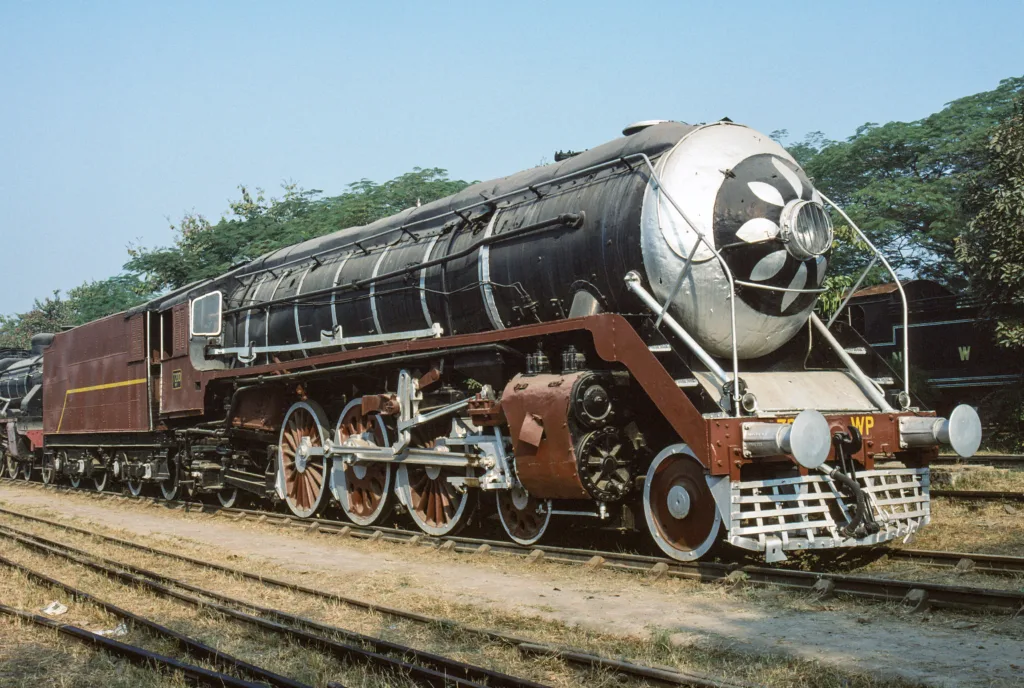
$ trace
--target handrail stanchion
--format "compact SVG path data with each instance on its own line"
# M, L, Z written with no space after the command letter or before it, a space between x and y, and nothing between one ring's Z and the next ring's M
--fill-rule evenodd
M824 200L841 215L867 246L873 251L892 277L901 296L903 323L903 372L904 392L910 399L909 382L910 378L909 371L909 323L908 304L905 292L899 279L884 255L875 247L867 237L842 209L824 194L819 191L819 195Z
M859 287L870 271L878 261L878 255L875 254L858 279L848 292L847 295L833 314L826 326L830 328Z

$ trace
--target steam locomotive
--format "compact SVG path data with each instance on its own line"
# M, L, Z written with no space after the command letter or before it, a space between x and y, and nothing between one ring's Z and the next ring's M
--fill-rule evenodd
M33 465L41 459L43 446L42 409L42 353L52 340L52 335L41 334L32 337L30 350L5 348L0 350L0 454L3 458L3 464L0 468L10 478L22 477L26 480L30 479Z
M525 546L541 540L551 524L577 518L624 531L647 531L665 554L680 560L700 559L720 540L780 561L789 551L875 544L911 534L929 521L929 461L944 443L969 456L980 443L980 421L971 407L957 407L947 420L921 408L904 381L843 321L823 323L814 312L835 237L824 200L791 155L767 136L728 121L695 126L665 120L631 124L619 138L558 162L472 186L450 197L271 253L127 311L56 334L42 354L42 442L26 473L104 488L115 479L136 495L151 484L170 499L187 490L233 504L240 493L284 503L294 515L308 518L334 502L357 525L379 524L402 514L428 535L447 535L486 515L495 515L510 539Z

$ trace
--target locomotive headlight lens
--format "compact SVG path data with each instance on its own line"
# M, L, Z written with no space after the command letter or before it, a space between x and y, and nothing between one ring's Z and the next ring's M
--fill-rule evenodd
M790 254L800 260L816 257L828 251L833 242L833 226L827 213L820 203L803 200L793 200L786 205L782 213L780 238L785 243Z

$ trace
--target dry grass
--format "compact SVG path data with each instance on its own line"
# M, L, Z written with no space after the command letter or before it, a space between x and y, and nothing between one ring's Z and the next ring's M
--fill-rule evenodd
M188 685L179 673L163 673L134 665L118 657L93 649L78 641L64 636L54 630L43 628L24 620L0 615L0 686L14 688L33 688L44 685L68 688L103 686L122 688L177 688ZM62 599L62 595L33 583L24 576L3 566L0 575L0 599L9 606L36 613L53 599ZM95 631L116 627L118 620L90 606L70 604L68 613L59 617L60 621ZM143 640L152 646L152 640L133 630L123 641L136 644Z
M661 665L769 686L899 686L911 684L846 672L820 663L793 659L783 655L755 655L737 652L700 638L676 637L656 631L624 636L603 634L530 615L485 608L412 593L404 576L364 576L351 580L319 572L298 573L241 556L227 556L220 550L178 539L172 549L194 556L339 593L450 619L462 625L493 628L531 639L656 665ZM616 686L632 684L602 671L583 673L552 658L525 658L510 647L485 642L450 625L426 625L395 619L252 582L75 535L46 526L3 518L4 522L114 558L148 568L264 606L287 610L322 622L373 635L556 686ZM209 641L255 663L298 678L303 667L276 651L266 654L276 644L272 638L261 642L224 633L224 626L193 612L171 611L176 605L137 591L131 609L163 620L177 629ZM640 577L540 563L537 567L599 587L612 578L620 589L653 585L664 590L718 596L730 595L723 588L676 580L652 583ZM447 556L465 564L468 557L425 550L410 553L410 547L348 540L344 547L371 549L382 556L392 550L406 558L428 557L435 563ZM117 594L110 582L72 566L23 552L18 559L30 558L38 564L85 576L91 589L104 589L107 596ZM476 564L511 571L526 565L516 558L492 557ZM777 604L776 594L752 591L740 592L762 604ZM323 671L302 674L302 680L322 684ZM91 529L122 537L128 534L89 524ZM246 524L245 528L281 530L264 524ZM296 531L296 538L324 538ZM361 681L345 678L346 685L364 685ZM146 507L118 506L126 512ZM299 662L309 662L304 652Z
M226 653L311 685L324 686L329 680L359 688L405 687L416 685L407 679L368 671L362 666L350 665L319 652L313 651L277 634L265 633L249 625L231 621L214 612L202 611L188 605L157 596L146 590L120 584L92 571L58 557L43 555L4 540L0 545L0 554L127 609L215 647ZM37 611L55 598L70 608L59 620L95 631L116 626L119 621L91 604L70 599L67 594L35 583L6 567L0 567L3 572L0 595L20 608ZM85 658L72 665L73 681L65 684L79 686L120 685L118 677L129 669L122 661L108 659L105 655L54 637L53 632L42 630L36 635L49 636L55 649ZM38 648L22 640L14 628L3 644L21 662L8 672L11 682L0 685L36 686L62 676L69 667L52 665L48 662L26 662ZM216 668L182 655L175 645L164 639L152 637L146 631L133 629L123 641L210 668ZM132 668L127 686L150 686L179 685L180 677L166 677L138 668Z
M932 501L932 522L918 533L908 547L960 552L970 552L1019 556L1024 555L1024 507L1018 505L1012 509L1015 513L1009 513L1003 504L992 502L974 502L937 498Z
M949 487L958 490L980 490L1024 492L1024 470L999 468L988 466L958 465L948 467L933 467L933 473L937 479L935 483L937 488Z

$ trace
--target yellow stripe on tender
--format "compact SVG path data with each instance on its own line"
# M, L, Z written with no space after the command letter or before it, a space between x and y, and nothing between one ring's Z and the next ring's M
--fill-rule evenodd
M137 379L129 380L72 389L66 390L63 406L56 433L60 432L68 401L68 397L72 394L110 389L147 383L147 378L139 378Z

